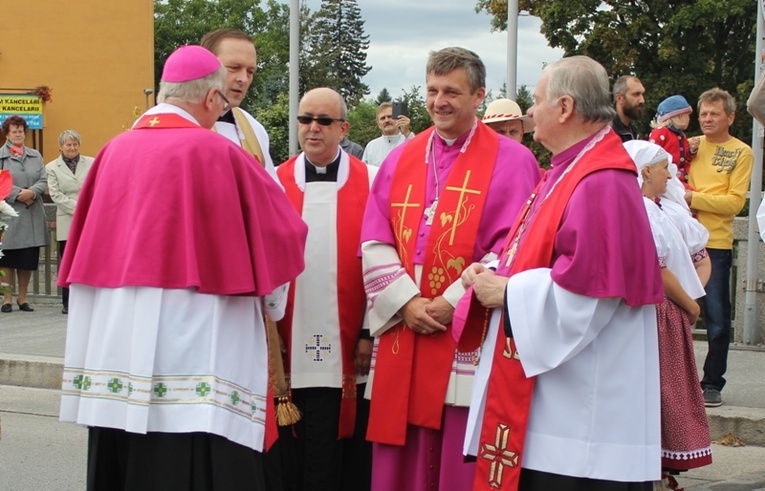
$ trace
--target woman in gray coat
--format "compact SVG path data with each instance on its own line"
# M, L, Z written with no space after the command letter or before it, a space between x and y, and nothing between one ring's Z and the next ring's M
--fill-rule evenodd
M10 221L3 239L3 256L0 260L0 270L4 275L3 281L10 281L15 271L17 276L18 294L17 302L20 310L30 312L34 310L28 303L27 294L32 272L38 269L39 247L49 244L49 236L43 204L42 195L47 188L47 180L43 160L39 152L24 145L28 125L24 119L18 116L12 116L3 121L2 131L8 142L0 148L0 169L9 170L13 179L13 188L6 200L20 216ZM12 294L5 292L0 312L7 313L12 311Z

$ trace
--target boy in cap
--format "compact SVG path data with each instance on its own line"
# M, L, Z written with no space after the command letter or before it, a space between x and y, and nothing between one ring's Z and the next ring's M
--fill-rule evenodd
M277 318L283 310L283 286L302 272L306 227L276 183L256 161L235 144L209 130L229 104L223 93L225 69L213 54L200 46L185 46L171 54L164 67L157 105L141 117L132 130L111 139L99 154L81 191L58 281L72 289L63 378L61 420L89 426L87 488L96 489L264 489L262 459L268 376L264 312ZM114 219L118 212L126 221Z
M691 161L695 155L698 147L698 139L689 140L683 132L688 128L690 121L690 114L694 111L682 95L673 95L662 101L658 106L655 120L651 122L651 127L654 128L649 137L649 141L660 146L672 156L673 162L677 164L679 177L683 184L688 188L688 173Z

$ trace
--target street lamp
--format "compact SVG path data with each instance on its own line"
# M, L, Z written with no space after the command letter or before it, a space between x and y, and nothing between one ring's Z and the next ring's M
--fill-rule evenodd
M154 92L153 89L149 88L145 88L143 91L145 95L146 101L146 110L150 109L149 108L149 99L150 95Z

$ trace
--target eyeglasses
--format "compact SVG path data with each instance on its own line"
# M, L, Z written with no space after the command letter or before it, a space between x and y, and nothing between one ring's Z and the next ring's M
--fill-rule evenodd
M217 94L223 99L224 103L223 108L224 112L228 110L230 106L230 103L228 99L224 96L222 92L218 91Z
M344 122L345 120L341 118L319 117L314 117L305 115L297 116L297 121L301 124L308 125L315 121L322 126L330 126L334 122Z

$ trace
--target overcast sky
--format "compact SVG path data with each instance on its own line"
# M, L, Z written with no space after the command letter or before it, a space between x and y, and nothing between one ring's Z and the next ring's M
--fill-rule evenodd
M375 98L382 88L386 87L394 98L400 96L402 89L408 89L413 85L419 85L424 96L425 74L425 65L430 51L452 46L460 46L474 51L481 57L487 68L487 87L496 97L506 78L507 42L506 32L491 32L490 16L484 13L475 14L475 0L358 0L370 44L367 54L367 64L373 67L364 79L371 91L368 97ZM518 60L517 85L525 85L532 91L545 63L553 62L562 56L563 50L548 48L546 39L540 32L541 20L530 16L520 16L518 23ZM313 11L317 11L321 4L321 0L307 0L307 6Z

